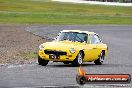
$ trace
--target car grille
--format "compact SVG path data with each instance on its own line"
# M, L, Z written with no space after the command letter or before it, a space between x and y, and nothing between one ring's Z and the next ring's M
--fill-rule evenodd
M67 53L63 51L50 50L44 50L45 55L46 54L50 54L61 55L67 55Z

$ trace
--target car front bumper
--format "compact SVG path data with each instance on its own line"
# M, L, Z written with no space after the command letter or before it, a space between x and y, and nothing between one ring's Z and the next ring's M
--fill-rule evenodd
M45 50L39 50L38 55L43 59L51 61L73 61L76 57L78 53L79 52L76 52L73 54L69 52L67 52L67 55L59 55L59 58L55 59L54 57L54 59L50 59L49 56L49 54L45 54L44 51Z

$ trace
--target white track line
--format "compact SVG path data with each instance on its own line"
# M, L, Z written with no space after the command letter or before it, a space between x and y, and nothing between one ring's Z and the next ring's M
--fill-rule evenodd
M126 3L112 2L104 2L94 1L90 1L76 0L51 0L53 1L64 2L77 3L91 4L102 5L106 5L119 6L132 6L132 3Z

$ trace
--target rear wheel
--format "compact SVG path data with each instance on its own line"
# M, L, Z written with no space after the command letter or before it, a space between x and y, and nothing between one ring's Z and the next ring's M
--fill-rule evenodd
M83 62L83 53L81 52L79 52L77 56L73 62L72 63L73 66L80 66Z
M49 61L41 58L42 57L38 56L38 64L44 66L46 66L47 65Z
M105 57L103 52L101 52L98 59L93 62L97 65L102 65L104 61L104 57Z

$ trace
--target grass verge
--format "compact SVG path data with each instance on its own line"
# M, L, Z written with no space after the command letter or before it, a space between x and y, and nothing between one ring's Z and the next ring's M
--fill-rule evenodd
M74 4L64 3L52 2L48 0L45 1L39 0L0 0L0 23L4 23L11 24L9 23L20 24L127 24L131 25L132 23L132 7L128 7L112 6L91 5L87 4Z

